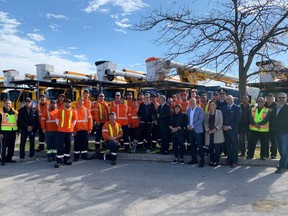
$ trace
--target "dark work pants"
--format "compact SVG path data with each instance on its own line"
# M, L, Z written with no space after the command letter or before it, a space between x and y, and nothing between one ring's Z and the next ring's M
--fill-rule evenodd
M269 149L268 142L268 132L259 132L250 130L250 141L248 144L248 149L247 156L253 158L256 146L258 140L260 140L261 148L260 153L260 157L268 157L267 153Z
M136 133L135 139L138 141L145 139L146 139L147 145L147 149L150 149L151 147L151 139L152 127L152 123L140 123Z
M161 135L160 137L159 130L160 130L158 125L154 124L153 123L151 134L152 132L152 138L151 142L152 144L152 148L155 148L157 143L157 142L161 140Z
M7 161L12 160L12 158L14 154L15 143L16 137L16 131L2 131L2 132L4 136L2 140L2 149L1 156L3 160L5 159ZM8 152L6 156L6 153L6 149L8 149Z
M135 138L136 134L138 128L129 128L129 135L131 143Z
M109 159L113 160L111 161L116 161L117 157L117 153L119 149L120 145L117 142L110 140L105 142L107 146L110 151L110 154Z
M103 141L102 134L102 130L104 123L100 123L99 125L96 125L96 133L95 142L95 146L96 150L100 148L100 143L102 139Z
M89 131L83 130L79 131L77 131L75 136L74 137L74 154L77 154L79 156L81 152L82 155L85 154L87 155L88 143L89 134L87 132Z
M39 132L38 130L39 138L39 145L38 149L40 150L44 150L45 140L45 135L42 130L41 126L39 126Z
M65 162L69 160L70 160L71 141L72 134L73 133L67 132L58 132L57 143L57 163L63 163L63 158Z
M29 137L29 145L30 143L29 150L29 157L33 157L35 154L35 132L33 131L30 132L26 131L21 131L20 146L20 158L25 158L25 146L27 138Z
M122 136L121 141L123 140L125 146L129 146L130 142L129 144L129 130L128 125L124 125L120 127L122 127L123 134L123 138Z
M56 131L47 131L45 135L45 139L47 146L47 157L49 158L53 158L54 156L57 152L57 138L58 132Z

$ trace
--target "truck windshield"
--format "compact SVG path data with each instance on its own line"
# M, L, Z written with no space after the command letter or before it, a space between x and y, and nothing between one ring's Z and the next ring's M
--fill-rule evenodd
M11 100L11 102L15 102L19 96L20 95L20 91L16 90L10 90L9 92L8 90L7 99Z
M60 89L48 89L47 91L46 89L45 95L46 93L46 98L49 100L55 100L57 99L59 95L64 93L64 90Z

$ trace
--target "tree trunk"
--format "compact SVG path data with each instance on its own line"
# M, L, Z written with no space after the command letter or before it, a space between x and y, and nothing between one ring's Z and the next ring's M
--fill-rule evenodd
M247 94L246 90L247 82L247 70L246 72L243 66L242 68L240 64L239 66L239 99L241 100L243 96Z

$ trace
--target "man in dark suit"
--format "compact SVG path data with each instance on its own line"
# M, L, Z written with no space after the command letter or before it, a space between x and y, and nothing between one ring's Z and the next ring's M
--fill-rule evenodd
M171 113L170 107L167 103L166 105L166 98L164 95L160 95L159 98L159 105L157 111L157 121L159 129L159 132L161 140L161 153L164 154L168 154L169 144L169 138L170 132L169 134L170 115L170 111Z
M222 107L223 119L223 128L225 140L225 147L227 155L227 159L225 164L223 165L231 165L231 167L235 167L237 165L238 161L238 134L239 124L241 120L241 111L240 107L234 104L234 99L232 95L227 95L226 98L227 105Z
M270 116L264 119L263 121L259 123L259 127L269 121L273 124L272 126L274 133L276 142L280 156L279 165L275 173L283 173L287 171L288 165L288 120L287 122L288 117L288 113L287 96L285 93L279 93L277 97L278 105L275 107L273 109Z
M191 164L195 164L197 163L197 159L196 154L197 146L199 149L199 154L200 160L199 167L204 167L205 161L204 157L203 140L203 132L204 132L203 128L204 114L204 110L196 105L196 99L191 97L190 101L190 105L188 109L187 108L188 123L187 125L188 137L191 147L191 152L192 160L188 163Z

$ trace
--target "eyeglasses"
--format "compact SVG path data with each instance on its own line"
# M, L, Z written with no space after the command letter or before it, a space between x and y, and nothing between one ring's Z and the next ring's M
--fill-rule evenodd
M265 103L265 101L258 101L258 103Z
M285 99L285 97L278 97L278 99Z

